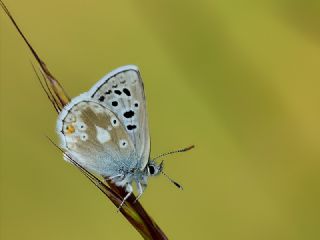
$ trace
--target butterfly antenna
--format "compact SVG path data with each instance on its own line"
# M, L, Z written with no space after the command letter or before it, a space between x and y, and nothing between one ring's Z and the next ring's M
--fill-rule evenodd
M162 168L163 170L163 160L160 164L160 169L159 169L161 173L162 174L172 183L177 187L182 190L183 190L183 187L178 183L171 178L164 172L163 172Z
M161 158L165 156L177 153L184 152L188 151L194 148L196 146L192 145L191 146L181 149L176 150L161 154L156 157L152 159L153 161L157 159Z

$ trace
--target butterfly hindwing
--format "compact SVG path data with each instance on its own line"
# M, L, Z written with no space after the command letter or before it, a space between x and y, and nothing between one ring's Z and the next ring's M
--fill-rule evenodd
M88 100L82 100L82 96L74 99L69 105L70 107L65 108L59 117L60 124L58 124L58 130L60 134L63 146L71 156L74 156L80 164L87 168L95 171L104 176L110 176L115 174L121 168L123 164L128 165L133 165L138 163L130 162L134 158L135 152L133 144L125 129L125 127L114 113L101 104Z
M110 73L100 80L88 93L92 99L114 112L125 128L125 130L128 134L133 144L137 155L140 160L140 168L143 169L148 162L150 149L150 140L147 119L146 104L143 83L138 68L135 66L130 65L128 66L122 67Z

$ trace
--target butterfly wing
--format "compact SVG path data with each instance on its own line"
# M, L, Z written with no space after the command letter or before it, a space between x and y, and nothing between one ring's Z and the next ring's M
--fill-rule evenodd
M129 65L117 69L111 72L104 77L95 85L91 89L88 93L89 96L97 102L114 112L125 128L125 130L129 135L135 149L137 155L140 160L140 169L144 169L149 159L150 149L150 139L147 119L146 104L143 83L138 68L133 65Z
M83 100L84 96L79 96L63 109L59 116L57 129L62 141L62 147L83 166L104 176L113 176L119 174L121 169L128 169L135 167L139 164L135 155L135 150L132 142L119 118L110 110L98 103L87 100Z

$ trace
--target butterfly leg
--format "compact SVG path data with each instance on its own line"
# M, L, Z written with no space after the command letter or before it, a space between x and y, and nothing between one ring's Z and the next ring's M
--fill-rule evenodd
M123 177L123 174L116 174L118 175L111 176L105 179L109 181L114 179L118 177Z
M133 188L131 184L127 184L126 187L126 191L128 192L126 196L124 198L120 205L119 204L118 211L119 211L125 202L130 196L133 192Z
M137 200L138 202L138 200L142 195L145 189L146 185L143 184L143 186L139 181L135 182L137 183L138 196L136 198L134 202L134 204Z

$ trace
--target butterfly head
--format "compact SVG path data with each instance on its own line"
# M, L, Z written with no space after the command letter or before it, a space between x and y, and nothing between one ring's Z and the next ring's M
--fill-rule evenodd
M148 176L156 176L160 174L163 168L163 166L162 162L159 164L157 164L157 163L153 161L149 161L148 165L147 163L146 169Z

